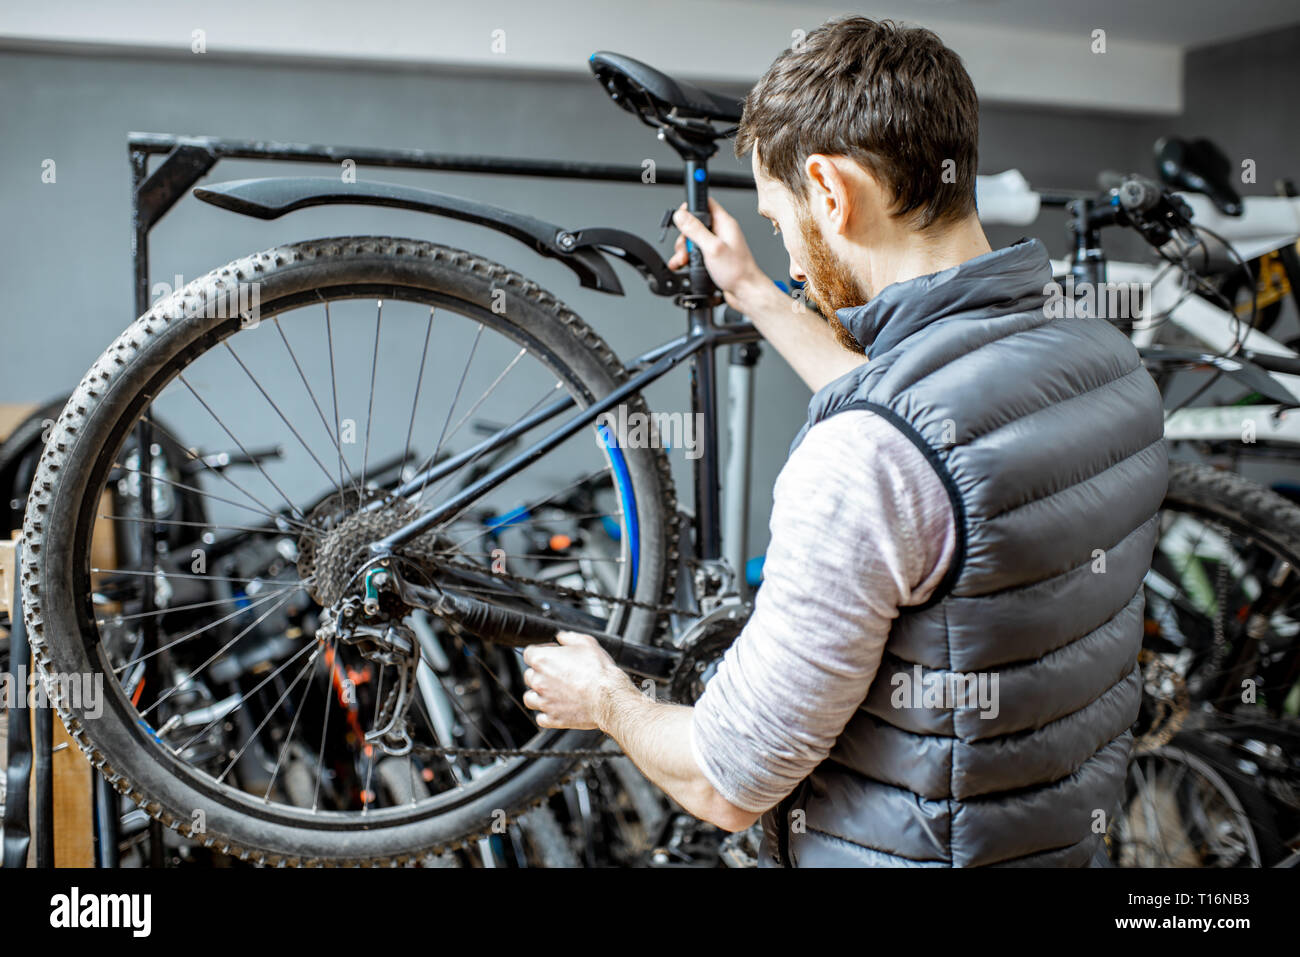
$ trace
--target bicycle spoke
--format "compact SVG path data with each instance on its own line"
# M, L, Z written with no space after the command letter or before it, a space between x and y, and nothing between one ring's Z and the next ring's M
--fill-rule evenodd
M274 324L313 405L317 412L323 426L334 447L338 450L339 446L338 439L331 430L318 401L311 387L279 321L279 317L273 317ZM340 492L341 488L342 473L340 471Z
M543 523L577 523L601 518L622 519L623 513L620 509L615 511L587 512L579 513L564 511L557 515L530 515L526 518L516 518L500 521L505 516L499 515L485 521L490 525L490 531L503 532L515 528ZM470 518L458 518L448 525L471 524L477 527L482 526L486 522ZM542 508L548 503L543 503Z
M473 404L470 408L451 429L446 437L448 441L456 435L464 424L491 395L509 373L526 353L526 349L521 348L512 360Z
M285 758L291 747L299 720L305 710L307 697L311 689L311 681L304 685L303 694L296 709L270 778L263 796L264 803L270 803L270 794L278 777ZM326 694L328 695L332 689L327 689ZM327 650L326 655L330 654Z
M253 578L222 577L203 574L194 574L175 572L163 572L126 569L108 569L97 567L92 567L88 570L93 574L117 575L153 577L161 574L164 579L176 579L244 584L249 584L266 581L265 579ZM309 578L301 581L299 585L304 585L313 579Z
M465 708L454 688L447 689L443 676L434 671L435 676L452 706L476 733L478 739L486 744L490 742L491 738L482 727L472 713ZM466 650L467 654L472 654L462 641L457 643ZM449 755L445 755L449 763L453 763L454 759Z
M433 452L430 457L430 462L436 462L443 445L449 423L457 405L476 351L481 338L484 326L480 321L477 327L470 351L463 369ZM416 499L417 508L422 501L429 481L427 474Z
M521 421L526 418L542 404L554 389L562 387L562 383L557 382L556 386L551 389L521 416L516 421ZM456 478L456 474L452 473L444 478L433 490L433 496L436 501L439 493L449 485ZM487 453L488 449L483 449L470 458L461 468L467 470ZM596 474L605 470L600 468ZM421 496L425 493L422 487ZM421 500L417 499L417 506ZM449 521L456 521L454 517Z
M311 648L312 654L286 689L271 707L245 743L233 757L216 780L220 783L236 764L273 716L286 697L291 693L293 688L307 673L314 664L320 652L319 646L307 645L269 676L268 681L295 660L304 652ZM226 713L223 717L227 717L236 709Z
M296 585L289 588L280 589L258 598L215 621L209 623L203 627L180 638L176 639L145 654L130 660L114 669L114 674L118 674L135 665L177 645L206 632L217 626L226 622L249 610L260 606L273 598L296 591L300 586Z
M581 555L568 556L564 555L549 556L520 554L503 552L493 549L493 557L497 558L516 559L541 562L597 562L611 564L627 564L624 559L601 556ZM453 554L449 552L440 554Z
M207 530L214 529L273 535L284 534L281 530L264 526L255 527L251 526L230 525L207 522L198 522L179 520L152 519L148 520L129 516L120 516L101 514L97 517L103 520L129 523L198 528Z
M536 727L536 720L534 714L517 698L513 695L491 668L490 669L473 650L466 646L466 651L483 669L515 708Z
M182 372L177 377L208 412L222 429L251 462L254 466L281 496L294 514L299 518L303 517L301 511L290 501L288 496L280 487L266 472L257 460L234 435L217 414L190 384Z
M383 301L379 299L378 303L370 382L366 429L363 453L363 460L360 486L364 489L366 482L366 478L373 412L375 380L376 375L381 326Z
M435 309L431 306L429 314L412 404L410 417L401 462L404 467L409 458L411 442L428 350L433 324Z
M587 482L608 470L608 466L603 466L580 478L557 491L548 493L542 498L516 511L531 512L555 500L565 493ZM487 528L470 538L455 544L451 548L460 549L466 545L497 530L493 528Z
M549 389L522 414L517 418L516 422L525 420L541 406L555 389L560 388L562 384L557 382L555 386ZM458 467L457 471L466 472L478 461L493 450L485 447L478 451ZM426 474L435 463L435 455L431 453L422 463L415 473L416 477L425 474L424 482L426 486L430 476ZM445 485L446 481L435 487L435 493ZM452 472L449 476L444 476L444 480L449 480L456 472ZM418 500L412 503L418 505ZM425 488L422 484L421 491Z
M246 627L199 666L181 679L171 688L157 699L139 715L143 717L172 695L183 688L185 684L201 673L214 661L218 659L269 616L287 603L292 594L297 589L290 589L279 601ZM195 635L192 634L181 640L187 640ZM152 656L153 652L137 660Z
M301 523L289 518L281 513L275 513L251 506L205 491L200 488L180 483L155 475L150 478L155 482L161 482L177 489L191 492L216 501L259 514L280 522L303 529L308 528ZM112 467L128 473L143 474L140 470L130 468L114 463Z
M270 515L278 515L279 513L234 481L222 470L213 468L200 456L187 450L186 451L190 456L187 461L197 461L207 470L212 472L260 506L264 513ZM178 446L184 448L183 444L160 423L150 418L149 422L151 427L161 432ZM290 519L285 519L294 524L302 524Z
M243 361L233 349L228 340L223 340L223 345L284 423L316 464L325 476L327 481L341 493L342 489L335 481L333 477L274 400L270 396Z
M313 813L318 812L326 741L326 736L329 724L329 717L334 696L332 680L326 694L325 711L322 723L315 780L315 785L312 808ZM337 667L337 654L338 642L337 637L330 637L330 650L326 659L331 669Z
M238 703L233 707L212 720L197 733L176 750L177 754L181 753L220 722L225 720L232 714L241 709L249 698L277 676L286 668L304 654L315 649L315 643L308 643L269 674L245 694L240 695Z
M120 624L130 620L165 615L177 612L232 603L233 598L221 598L212 600L177 606L171 606L153 611L124 615L120 615L110 618L95 619L96 625L113 624Z
M344 470L351 474L351 467L347 463L342 448L334 348L332 330L332 324L329 301L325 301L325 315L331 383L331 390L333 398L335 445L338 452L339 462L340 486L344 483ZM363 495L363 491L359 486L357 490L359 498Z
M363 816L368 813L371 805L373 774L376 762L373 753L374 749L372 745L363 738L361 743L363 756L366 760L366 776L363 790L362 807ZM383 705L383 679L385 670L381 665L377 670L375 692L375 714L372 720L372 731L377 729Z

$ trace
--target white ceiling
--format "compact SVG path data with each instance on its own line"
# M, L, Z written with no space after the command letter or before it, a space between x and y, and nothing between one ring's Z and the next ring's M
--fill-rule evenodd
M470 67L500 71L586 72L586 55L599 48L635 56L669 73L706 82L752 83L799 30L809 31L832 15L848 12L900 18L932 27L963 57L982 98L990 101L1161 114L1181 112L1183 50L1300 20L1297 0L977 0L904 0L836 5L778 0L460 0L337 0L49 0L33 3L0 2L0 48L130 52L190 57L193 31L203 30L208 55L221 58L307 59L320 62ZM1091 51L1094 29L1106 30L1106 54ZM505 30L505 52L491 48L495 30Z
M1295 0L1099 0L893 0L871 3L849 0L840 4L844 13L858 13L874 17L894 17L925 24L933 22L993 26L1057 33L1090 33L1096 27L1129 40L1171 45L1184 50L1260 33L1282 25L1300 24L1300 3ZM756 5L785 5L785 0L749 0Z

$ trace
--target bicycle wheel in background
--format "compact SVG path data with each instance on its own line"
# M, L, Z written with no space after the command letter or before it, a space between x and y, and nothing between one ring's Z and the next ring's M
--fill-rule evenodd
M1120 816L1111 853L1118 862L1138 866L1267 866L1283 858L1300 830L1300 724L1297 687L1300 632L1300 507L1239 475L1201 465L1173 463L1151 570L1146 575L1145 637L1142 654L1145 688L1124 814Z
M1300 538L1300 507L1233 472L1185 463L1173 463L1162 515L1160 535L1146 581L1146 647L1182 675L1192 703L1206 702L1225 714L1243 712L1248 717L1295 715L1300 711Z
M1183 732L1158 748L1137 752L1128 766L1124 804L1110 836L1109 849L1113 862L1122 867L1254 868L1272 866L1286 855L1273 810L1254 782L1237 769L1232 753L1203 732Z

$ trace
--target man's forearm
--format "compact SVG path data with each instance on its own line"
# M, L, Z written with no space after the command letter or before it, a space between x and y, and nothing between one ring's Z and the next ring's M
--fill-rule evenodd
M694 816L730 831L742 830L754 823L758 815L736 807L720 795L698 767L691 750L691 729L693 709L687 706L657 702L638 691L630 683L611 691L600 716L601 729L620 744L624 752L649 779Z
M786 295L764 276L756 278L735 294L738 306L813 392L866 361L865 355L851 353L841 345L835 333L826 323L838 321L834 316L824 319L798 301Z

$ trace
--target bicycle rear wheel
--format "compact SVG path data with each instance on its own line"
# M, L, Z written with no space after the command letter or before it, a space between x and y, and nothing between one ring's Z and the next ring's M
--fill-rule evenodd
M1171 466L1169 489L1162 507L1161 532L1146 581L1147 647L1184 678L1191 702L1210 704L1224 716L1237 713L1246 721L1297 714L1300 704L1297 665L1300 660L1300 507L1235 473L1200 465L1176 462Z
M1213 743L1203 732L1183 732L1164 746L1135 755L1128 768L1124 806L1111 836L1110 851L1113 860L1121 867L1254 868L1272 866L1285 855L1271 810L1254 783L1235 770L1231 752Z
M494 434L566 395L581 409L614 390L627 374L606 344L555 297L504 267L448 247L407 239L338 238L282 246L239 260L190 284L137 319L97 361L59 417L38 467L26 514L22 581L32 647L46 673L102 680L103 698L89 702L55 682L55 704L74 739L115 786L165 824L218 850L273 864L400 863L466 844L546 797L582 762L565 752L595 746L599 734L539 729L520 701L523 688L518 652L479 642L411 609L384 609L420 651L394 663L365 644L316 637L326 603L357 587L357 555L378 529L390 532L417 510L448 499L484 459L472 426ZM668 600L676 557L676 504L666 458L655 444L620 449L610 436L589 429L566 441L420 539L424 552L400 557L413 574L435 575L436 560L543 579L548 562L560 557L594 570L581 600L506 581L478 586L484 600L573 606L608 631L640 644L654 641L660 619L650 606ZM191 449L193 473L184 484L209 505L206 522L161 524L156 515L134 519L152 561L116 561L99 547L121 531L98 507L106 485L131 472L120 452L143 425L158 434L163 416L200 449L238 447L239 478ZM404 700L412 750L395 755L378 732ZM191 533L160 550L148 526ZM585 490L594 511L574 517L574 489ZM545 424L521 432L521 443L546 433ZM626 401L630 412L646 409L639 394ZM429 472L443 462L461 463L443 475Z
M1300 507L1235 473L1196 464L1174 463L1161 515L1160 535L1145 582L1144 693L1135 752L1130 767L1126 809L1119 820L1117 860L1130 866L1268 866L1284 856L1300 819L1300 792L1294 769L1300 744L1297 678L1300 643Z

